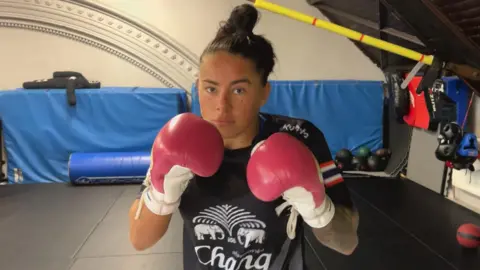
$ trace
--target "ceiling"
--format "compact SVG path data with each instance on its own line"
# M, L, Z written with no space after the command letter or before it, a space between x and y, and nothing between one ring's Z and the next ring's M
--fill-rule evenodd
M467 65L480 69L480 0L306 0L310 5L314 6L319 10L332 22L362 33L411 49L424 54L432 54L443 61ZM416 62L408 59L352 40L375 64L385 71L410 71Z

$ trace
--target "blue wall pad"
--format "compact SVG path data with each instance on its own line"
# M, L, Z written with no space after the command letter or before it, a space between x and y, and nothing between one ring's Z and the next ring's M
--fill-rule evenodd
M185 91L181 89L114 87L106 87L99 89L82 89L76 91L77 105L72 107L67 104L65 90L28 90L20 89L8 91L0 91L0 115L3 125L5 147L8 161L8 178L10 183L68 182L68 161L71 153L82 152L149 152L156 135L163 125L174 116L186 111L186 103L187 97Z
M271 81L271 93L266 105L262 108L263 112L305 119L310 121L323 131L333 156L341 148L347 148L354 152L361 146L366 146L374 150L383 147L383 89L381 81L359 81L348 80L344 81ZM192 91L192 111L199 115L198 91L193 84Z
M109 153L75 153L71 154L68 164L69 176L70 181L74 184L107 184L120 183L125 184L140 183L144 180L150 164L150 152L113 152Z

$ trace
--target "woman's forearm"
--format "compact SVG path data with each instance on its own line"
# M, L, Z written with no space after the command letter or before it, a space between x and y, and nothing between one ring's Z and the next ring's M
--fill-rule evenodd
M359 220L359 216L357 211L341 206L336 206L335 214L333 219L326 227L320 228L313 228L313 232L319 242L328 247L336 251L345 255L351 255L358 245L358 240L357 231Z
M167 231L172 215L167 215L163 216L157 215L151 212L147 207L143 206L141 210L140 215L138 219L135 218L137 210L138 209L140 200L135 200L129 211L130 231L130 239L131 243L135 249L141 251L151 247L159 241Z

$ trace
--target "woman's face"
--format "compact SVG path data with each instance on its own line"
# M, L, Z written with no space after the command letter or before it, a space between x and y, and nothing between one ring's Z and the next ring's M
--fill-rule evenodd
M205 55L203 57L200 67L199 77L197 83L200 107L202 117L216 126L224 139L234 139L256 128L258 113L260 109L266 102L270 90L269 85L263 86L260 74L256 70L253 62L243 57L221 51Z

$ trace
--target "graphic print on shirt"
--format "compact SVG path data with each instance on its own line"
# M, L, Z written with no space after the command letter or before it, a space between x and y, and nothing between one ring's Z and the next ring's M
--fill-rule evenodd
M306 139L310 136L307 130L308 129L302 128L299 124L295 124L293 125L289 123L285 124L280 128L280 131L293 132L294 132L302 137L302 138Z
M195 251L200 263L204 265L217 267L227 270L249 269L268 270L272 255L271 253L264 253L264 249L260 247L266 239L266 224L250 212L235 206L225 204L211 207L199 212L197 216L193 218L195 236L198 241L195 247Z

